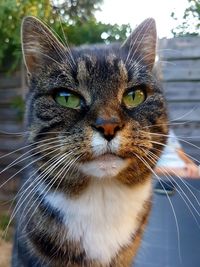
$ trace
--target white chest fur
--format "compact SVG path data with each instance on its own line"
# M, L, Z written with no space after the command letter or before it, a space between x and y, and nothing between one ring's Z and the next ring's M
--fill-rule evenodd
M68 238L77 241L81 241L86 252L89 258L98 260L103 263L108 263L114 257L121 247L130 243L132 234L138 229L139 224L138 217L143 209L144 202L149 199L151 191L151 184L149 180L145 184L136 186L134 189L129 188L114 181L95 181L79 198L75 199L66 198L65 194L59 193L49 193L46 198L47 201L64 215L65 224L68 230L69 235Z

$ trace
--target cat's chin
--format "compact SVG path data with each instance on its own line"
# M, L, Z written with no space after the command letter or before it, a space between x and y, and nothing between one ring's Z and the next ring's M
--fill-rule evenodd
M128 160L126 159L124 159L116 155L112 154L105 154L100 156L99 156L92 160L81 164L79 165L79 169L86 175L88 176L100 178L111 178L117 176L121 170L122 171L125 167L126 168L128 164Z

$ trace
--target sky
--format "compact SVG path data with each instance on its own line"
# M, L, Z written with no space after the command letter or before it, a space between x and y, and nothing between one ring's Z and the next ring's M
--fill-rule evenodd
M161 38L166 37L172 37L171 29L177 25L180 20L176 21L171 18L170 15L173 11L179 19L181 18L185 10L188 5L188 0L105 0L101 7L102 11L96 13L97 20L107 23L113 23L121 24L125 23L125 24L129 23L133 28L145 19L149 17L153 17L156 21L157 25L158 36Z

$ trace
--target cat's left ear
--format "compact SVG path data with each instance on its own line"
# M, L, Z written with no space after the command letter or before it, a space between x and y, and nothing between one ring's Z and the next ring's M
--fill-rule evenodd
M122 46L122 49L125 49L128 54L127 60L132 61L137 60L135 61L140 61L141 64L145 64L148 69L152 70L155 60L156 52L157 36L155 20L152 18L148 18L139 25L132 33Z
M61 43L45 25L41 21L34 17L29 16L24 19L22 25L21 30L22 48L24 60L28 73L32 74L38 71L42 66L46 66L51 64L56 61L63 58L65 54L65 48Z

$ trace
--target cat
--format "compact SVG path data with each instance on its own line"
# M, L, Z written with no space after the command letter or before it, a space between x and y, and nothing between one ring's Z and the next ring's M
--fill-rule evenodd
M26 124L28 132L27 141L29 149L27 159L27 171L24 175L18 199L17 210L17 221L12 262L12 267L79 267L127 267L131 265L138 250L151 209L152 189L151 181L152 170L157 162L148 159L148 153L153 152L158 158L161 153L168 131L167 122L168 118L166 105L161 86L154 74L157 35L155 21L151 18L147 19L136 28L123 44L116 43L108 45L91 45L71 48L64 46L42 22L33 17L26 17L22 24L22 48L28 75L29 90L26 102Z

